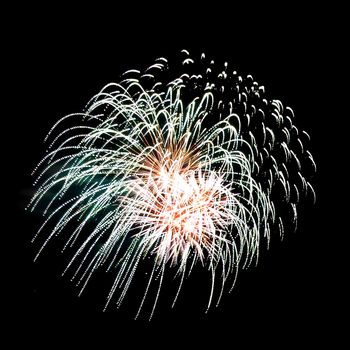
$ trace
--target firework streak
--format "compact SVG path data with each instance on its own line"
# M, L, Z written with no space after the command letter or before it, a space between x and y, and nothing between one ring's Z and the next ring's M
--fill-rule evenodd
M102 266L115 271L115 278L107 299L106 308L113 298L120 305L145 258L152 261L136 317L138 316L150 291L156 285L151 318L156 306L165 274L172 272L178 279L178 287L174 295L174 305L184 281L196 264L201 264L211 275L208 309L214 301L217 305L229 280L229 289L234 286L238 269L257 261L261 241L269 242L271 231L276 231L283 235L285 223L296 225L298 201L308 193L315 199L314 191L306 177L315 171L315 164L306 146L310 136L295 127L293 111L288 107L284 108L280 101L266 99L263 85L259 86L250 75L243 78L226 63L222 66L216 65L202 54L197 63L183 50L183 59L169 68L168 60L161 58L143 72L131 70L123 74L122 82L108 84L88 103L83 113L71 114L60 119L50 131L46 139L49 143L47 154L35 170L37 190L29 206L31 210L42 208L45 219L38 232L48 232L38 255L52 238L68 231L65 248L73 246L75 250L66 270L74 270L74 278L83 290L96 269Z

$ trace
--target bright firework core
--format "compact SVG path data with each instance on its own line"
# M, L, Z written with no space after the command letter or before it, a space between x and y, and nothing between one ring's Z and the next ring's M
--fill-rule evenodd
M36 181L37 191L30 204L31 211L42 205L45 219L38 233L54 223L39 251L38 256L53 237L66 234L67 238L64 249L75 248L65 272L75 268L72 279L76 280L82 292L95 271L102 266L115 272L115 278L107 299L106 308L114 297L119 307L144 259L149 258L152 266L136 318L140 313L151 286L158 284L151 317L156 306L165 273L175 269L175 277L179 277L179 284L173 302L177 300L185 277L189 275L197 262L211 274L208 309L218 288L216 305L220 300L228 279L233 288L238 269L257 261L261 239L269 240L273 229L283 235L286 220L296 225L298 203L302 195L309 192L314 196L313 188L302 174L305 165L315 169L311 153L305 148L310 136L294 127L294 112L279 101L265 98L265 89L257 84L250 75L243 79L226 64L217 67L202 54L199 66L183 50L182 72L173 80L168 77L169 66L166 59L160 58L142 73L136 70L126 71L120 84L109 84L90 100L84 112L72 114L61 118L48 133L51 140L47 154L34 171L39 173ZM198 73L190 75L186 72L189 65Z
M204 251L211 251L215 245L215 240L226 240L217 233L224 232L234 221L233 207L234 197L228 186L224 186L222 178L218 177L214 171L203 175L201 171L197 173L193 170L182 171L176 167L166 170L162 166L158 176L152 175L147 179L147 183L142 188L137 188L137 193L144 195L144 200L137 199L139 203L149 203L149 210L146 209L145 224L150 229L141 231L143 235L147 235L149 239L156 238L160 234L164 235L159 247L155 250L160 261L170 259L175 263L180 259L186 261L190 252L195 249L203 263Z

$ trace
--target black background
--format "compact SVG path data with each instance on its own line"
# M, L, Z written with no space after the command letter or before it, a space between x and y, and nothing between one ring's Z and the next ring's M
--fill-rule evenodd
M8 121L16 131L16 137L11 139L10 147L14 154L10 161L15 171L10 175L17 188L11 197L14 201L10 233L16 238L10 253L11 276L10 289L14 301L8 301L11 330L22 337L13 337L12 341L33 339L35 344L45 346L60 341L68 344L74 338L82 342L106 342L118 348L125 338L131 345L184 344L228 344L233 347L242 342L249 346L253 341L263 345L277 342L283 349L293 341L298 345L319 344L327 340L335 342L338 338L333 331L337 328L336 313L340 311L336 299L339 286L330 255L337 243L329 237L335 234L329 219L329 186L324 186L330 153L325 140L332 133L331 102L331 77L337 74L336 56L339 38L332 23L338 19L328 8L286 8L240 9L234 6L198 6L191 10L173 3L142 9L132 2L131 6L98 7L83 5L80 9L28 7L20 9L10 40L10 72L13 76L11 115ZM108 82L115 81L127 69L144 68L160 56L171 57L184 47L195 55L205 52L219 62L229 61L242 74L251 74L270 94L295 110L298 127L308 131L312 138L311 149L318 166L318 172L313 182L318 198L316 206L306 206L301 215L297 233L289 233L282 242L273 236L271 250L262 253L258 267L240 272L235 290L224 297L219 307L204 314L208 289L197 295L188 287L182 295L176 308L171 310L166 300L161 302L151 323L145 318L135 321L127 306L118 311L113 308L102 314L103 302L94 290L100 287L94 282L79 299L73 284L59 276L65 263L59 254L47 254L34 264L35 247L29 242L39 224L39 219L26 213L23 209L31 194L31 171L44 153L43 139L54 122L63 115L81 110L90 97ZM192 282L194 290L197 281Z

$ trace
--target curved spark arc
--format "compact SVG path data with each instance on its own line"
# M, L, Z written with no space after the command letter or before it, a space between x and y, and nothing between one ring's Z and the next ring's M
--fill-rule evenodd
M225 108L222 101L217 102L214 95L216 86L207 83L203 93L184 104L183 93L188 75L175 79L157 93L158 81L149 89L143 88L142 79L152 79L151 69L162 70L168 62L160 60L138 79L126 77L135 74L141 75L140 71L130 70L122 82L109 84L87 104L86 113L74 114L61 118L50 131L50 135L70 119L81 118L82 124L67 128L57 134L49 146L50 150L36 170L42 168L37 180L40 185L30 204L32 211L51 193L55 193L45 207L44 214L50 213L39 230L40 233L50 221L56 220L56 224L39 251L38 256L49 241L75 222L75 227L64 247L73 246L84 236L65 272L78 262L73 278L83 291L94 272L103 265L107 265L107 270L117 266L114 283L107 298L106 308L116 292L120 291L116 305L120 306L143 259L151 257L155 262L136 316L140 313L155 275L160 276L157 292L151 314L153 315L167 267L175 267L180 280L174 303L181 289L185 274L190 274L194 265L198 262L210 271L212 278L208 307L212 304L216 280L221 279L218 305L228 278L233 275L232 288L235 282L238 268L248 266L258 258L260 237L270 238L270 225L276 222L281 233L283 232L283 219L275 213L275 206L270 196L274 184L279 181L289 203L292 189L300 200L298 186L288 182L289 174L284 162L281 168L271 153L276 144L274 130L262 123L263 139L261 147L251 131L244 137L242 118L234 111L234 103L229 100L227 113L219 112L220 121L210 127L203 127L214 107ZM273 99L271 116L280 127L287 118L291 126L282 131L286 138L280 145L287 162L292 158L300 168L300 162L295 152L289 148L293 114L283 119L283 104ZM269 179L264 188L255 175L264 167L265 158L272 162L269 172ZM247 92L237 95L246 112ZM92 221L96 227L86 236L86 228ZM252 123L253 116L246 114L248 126ZM293 216L296 222L296 207L292 201ZM254 107L255 113L260 113L265 121L264 112ZM185 65L194 64L193 60L185 59ZM219 78L226 79L227 75L224 70ZM299 173L304 187L305 178ZM76 187L80 193L72 195ZM298 138L303 153L303 145ZM195 79L203 78L199 74Z

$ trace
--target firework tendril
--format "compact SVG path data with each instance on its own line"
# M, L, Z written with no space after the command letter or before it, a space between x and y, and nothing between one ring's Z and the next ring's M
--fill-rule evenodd
M145 259L151 259L150 268L136 316L140 314L152 285L157 285L150 317L152 317L166 273L173 273L179 282L173 300L174 305L185 280L197 263L209 271L211 276L208 305L218 304L228 282L231 290L235 283L238 270L257 262L260 244L264 239L268 244L272 230L283 235L285 223L296 225L298 201L308 193L315 199L315 193L307 179L316 169L311 153L306 148L310 135L295 128L293 111L277 100L267 99L263 86L259 86L250 75L243 78L226 63L222 66L216 65L202 54L197 63L183 50L183 59L172 68L166 59L161 58L143 72L131 70L123 74L121 82L109 84L90 100L84 111L63 117L53 127L47 136L48 152L34 171L36 191L29 206L30 210L42 210L45 219L37 234L46 232L45 240L38 253L38 257L51 239L68 231L65 247L75 248L65 271L73 269L73 278L83 290L94 272L102 266L114 271L115 277L106 301L106 308L114 297L117 305L121 304Z

